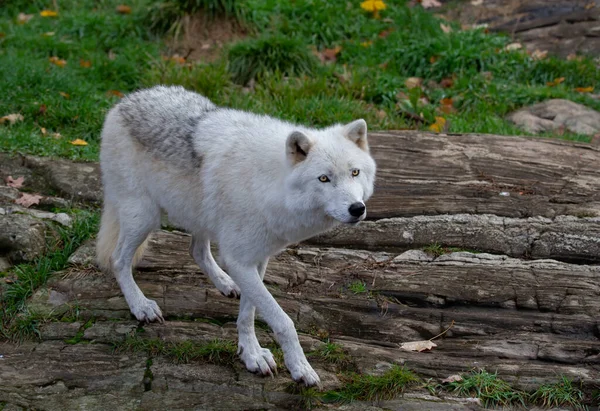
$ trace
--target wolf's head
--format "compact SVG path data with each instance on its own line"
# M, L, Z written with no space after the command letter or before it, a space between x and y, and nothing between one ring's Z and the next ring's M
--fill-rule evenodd
M345 125L337 125L321 130L302 129L293 132L288 136L286 144L287 160L290 166L290 173L286 179L287 205L291 208L301 210L321 211L324 218L332 218L340 222L352 224L363 220L366 216L365 202L372 195L376 168L375 162L370 155L367 139L367 123L361 119Z

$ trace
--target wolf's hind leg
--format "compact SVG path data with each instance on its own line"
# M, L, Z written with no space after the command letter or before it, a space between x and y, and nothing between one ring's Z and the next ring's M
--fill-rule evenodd
M136 200L124 199L119 205L119 215L120 229L117 245L112 255L112 261L113 271L133 315L140 321L164 321L160 308L156 302L145 297L133 278L132 269L132 262L137 249L146 239L149 234L160 225L160 208L149 199L137 198Z
M252 372L259 373L263 375L271 375L277 372L277 365L270 350L261 347L256 336L254 327L255 317L255 308L251 302L247 295L242 294L240 304L240 309L237 322L238 336L239 341L238 348L238 354L248 370ZM268 260L258 266L259 277L263 280Z
M193 235L190 247L190 254L198 265L209 277L218 290L224 295L230 298L240 298L241 293L239 288L227 273L222 270L213 258L210 248L210 242L206 239L199 235Z

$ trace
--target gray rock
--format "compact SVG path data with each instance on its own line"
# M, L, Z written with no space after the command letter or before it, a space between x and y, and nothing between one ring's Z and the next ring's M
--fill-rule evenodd
M583 105L564 99L553 99L530 106L509 114L507 118L518 126L531 133L536 134L542 132L555 130L563 128L574 133L589 135L594 135L600 131L600 113Z
M92 240L87 240L69 257L68 262L70 265L81 266L85 267L88 266L95 266L95 242Z
M12 264L31 261L42 254L46 248L46 241L45 237L46 229L45 224L40 220L28 214L14 213L10 214L6 213L0 213L0 248Z

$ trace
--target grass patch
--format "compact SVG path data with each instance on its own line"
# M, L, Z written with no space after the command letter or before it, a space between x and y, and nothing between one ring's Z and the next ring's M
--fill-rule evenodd
M423 251L435 257L438 257L445 254L456 252L467 252L475 254L478 254L479 252L475 250L466 249L458 247L446 247L441 245L437 243L434 243L429 245L422 248Z
M545 384L538 388L535 392L531 394L531 402L548 408L559 407L571 407L575 409L585 409L582 403L584 396L583 392L573 384L572 380L564 376L559 382L552 384Z
M334 391L330 391L323 394L323 400L330 402L372 401L383 400L388 400L393 398L400 394L407 388L418 383L419 379L414 373L395 364L391 369L381 376L377 376L365 375L353 373L342 377L344 385L341 389Z
M94 318L90 318L82 325L74 337L69 339L65 340L65 343L70 344L76 344L80 343L84 335L85 331L86 330L93 326L94 322Z
M120 94L156 84L180 84L204 94L218 104L318 127L365 117L371 129L428 128L437 115L446 117L447 132L471 132L505 134L527 134L505 120L506 114L523 106L551 98L565 98L600 110L600 102L574 88L600 84L600 73L593 59L586 57L569 61L553 58L534 60L523 51L505 52L509 37L478 30L464 30L452 22L452 33L443 32L440 25L443 21L420 7L403 0L389 1L379 20L360 8L360 3L305 0L278 2L267 0L131 0L126 4L131 7L131 14L116 13L120 0L61 0L57 17L42 18L38 12L53 5L47 1L12 0L4 3L0 11L0 69L3 75L0 116L19 112L26 120L15 125L0 125L0 150L87 160L98 159L100 129L106 112L117 101ZM175 33L181 25L182 15L202 12L207 18L229 16L235 18L254 36L227 47L220 60L209 64L190 62L181 64L161 58L170 52L154 31ZM409 90L404 82L410 77L422 77L422 86ZM318 63L311 49L318 53L334 53L327 64ZM441 113L442 101L452 100L453 112ZM560 138L589 141L587 136L565 133ZM33 18L23 25L18 22L19 13L33 14ZM88 146L73 146L69 142L77 138L87 141ZM425 119L417 122L406 117L407 106L411 113ZM51 56L66 60L64 67L51 63ZM245 91L240 87L254 78L257 83ZM564 76L563 83L546 84ZM52 138L53 133L60 133L61 138Z
M445 388L459 395L479 398L485 407L495 407L500 406L504 407L517 406L525 406L529 397L527 393L513 388L505 381L497 377L497 373L492 374L484 370L477 370L470 373L462 375L462 380L448 383Z
M197 361L223 365L230 365L234 363L237 353L236 342L216 339L206 343L197 343L192 341L176 342L165 342L158 339L149 339L143 338L137 335L130 335L122 341L113 343L114 352L144 352L153 357L161 355L166 357L177 363L188 363Z
M99 213L94 211L77 210L71 227L56 226L57 238L52 238L48 248L48 252L31 263L18 265L9 271L16 277L14 282L4 287L0 301L2 308L0 319L0 335L3 339L12 340L20 340L37 335L39 337L38 325L44 321L43 317L35 313L28 312L25 305L26 299L32 295L37 288L44 285L53 273L65 268L69 257L84 241L97 232L99 220Z
M325 362L346 370L354 365L352 358L344 348L339 344L327 341L317 349L307 354L307 356L319 359Z
M317 69L317 59L309 50L306 44L302 41L281 36L270 36L241 41L233 45L228 52L228 70L234 82L245 86L252 80L264 78L270 74L276 73L283 76L313 75Z
M348 288L352 293L357 294L362 294L367 292L367 290L366 283L361 281L356 281L351 283L348 287Z

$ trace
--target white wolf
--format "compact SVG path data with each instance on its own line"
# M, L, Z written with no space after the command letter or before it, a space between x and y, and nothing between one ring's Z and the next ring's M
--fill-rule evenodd
M98 263L104 269L113 271L133 315L140 321L163 321L162 313L156 302L146 298L132 277L132 265L141 257L148 235L160 226L160 212L165 210L171 222L192 234L190 252L196 262L223 295L241 298L238 320L239 355L249 371L267 375L276 371L276 364L270 351L260 346L254 331L255 308L272 329L284 353L284 361L294 380L309 385L319 384L319 378L308 362L300 345L293 323L262 283L269 257L291 244L308 238L342 223L355 224L366 217L365 202L373 193L376 165L369 153L366 122L360 119L345 125L336 125L323 129L308 128L265 116L216 106L207 98L179 87L158 86L130 94L109 111L103 127L100 159L104 192L104 204L97 244ZM218 242L220 259L218 266L210 252L210 241Z

